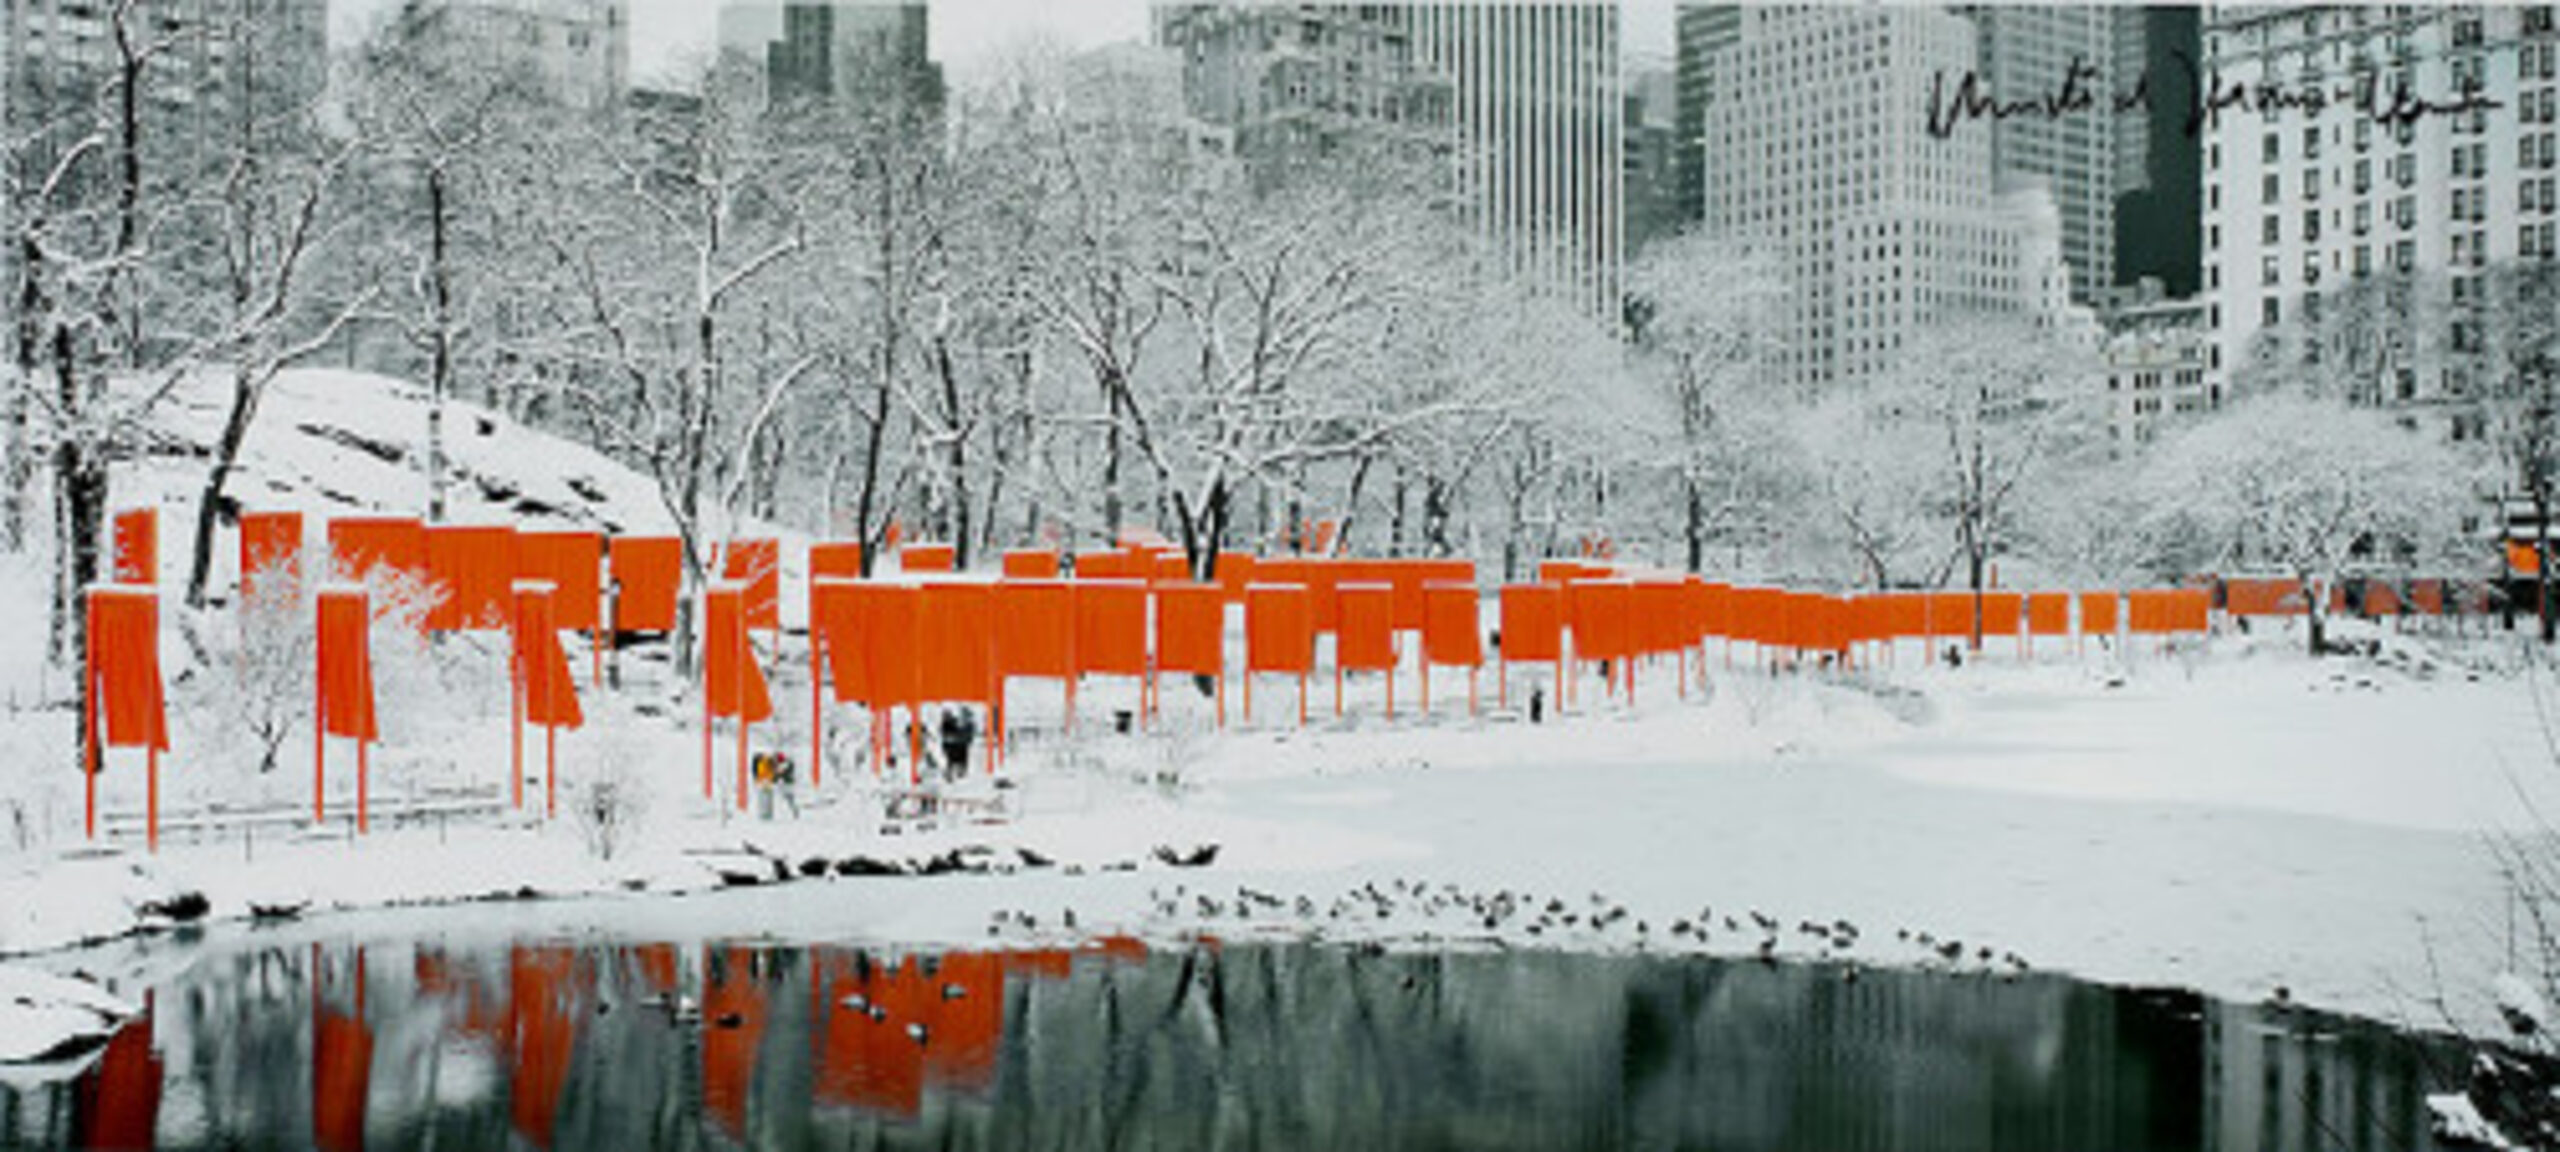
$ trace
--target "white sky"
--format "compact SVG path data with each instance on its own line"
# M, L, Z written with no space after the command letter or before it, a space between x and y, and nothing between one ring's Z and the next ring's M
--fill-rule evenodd
M1147 0L932 0L933 55L948 66L956 79L966 79L989 52L1027 34L1055 39L1071 47L1085 47L1146 37ZM634 78L646 83L674 69L689 57L707 50L716 36L719 0L631 0L634 39L633 66ZM1672 41L1672 0L1623 0L1626 44L1631 53L1668 57ZM391 8L397 0L337 0L337 19L342 31L359 27L370 14Z

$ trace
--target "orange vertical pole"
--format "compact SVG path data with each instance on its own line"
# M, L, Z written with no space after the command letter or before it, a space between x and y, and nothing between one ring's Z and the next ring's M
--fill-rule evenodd
M1307 721L1308 675L1306 671L1302 670L1299 677L1299 725L1302 729Z
M1334 710L1337 718L1342 717L1344 710L1344 675L1339 660L1339 653L1337 647L1336 660L1334 667Z
M556 771L557 764L556 747L557 724L546 724L546 819L555 819L557 806Z
M1684 700L1689 696L1689 669L1687 657L1689 651L1684 647L1678 651L1678 668L1680 688L1680 698Z
M1476 717L1479 713L1477 687L1479 669L1472 666L1469 670L1470 682L1469 713L1471 718Z
M1221 731L1225 727L1226 719L1226 678L1222 668L1216 680L1217 706L1217 726Z
M368 742L360 738L357 741L358 765L358 830L360 834L369 834L369 765Z
M711 697L706 674L703 690L703 790L706 801L713 800L713 744L715 724Z
M921 751L922 733L920 716L916 705L910 704L910 723L908 731L910 750L911 786L921 786Z
M823 747L823 725L824 721L823 688L825 675L821 647L821 634L815 618L810 623L808 652L811 681L811 782L814 789L820 782ZM812 609L816 605L812 598Z
M1498 677L1498 700L1500 707L1507 710L1508 705L1507 682L1507 659L1498 657L1497 661Z
M321 650L327 643L328 632L322 628L315 636L314 721L315 767L314 790L314 811L315 825L325 823L325 756L327 733L327 697L325 691L325 657Z
M1419 667L1420 695L1420 709L1423 715L1427 717L1430 711L1430 679L1429 674L1430 662L1429 653L1424 651Z
M1396 678L1396 670L1393 664L1393 656L1391 655L1391 666L1385 671L1386 693L1386 716L1391 721L1394 717L1394 686ZM1393 643L1391 639L1391 653L1393 649Z
M746 602L742 593L737 609L739 613L735 644L739 712L737 730L737 806L742 813L748 806L748 755L750 723L748 719L744 679L748 672L746 661L750 654L747 641Z
M147 845L150 852L156 853L159 827L159 750L155 743L147 749L148 796L147 801Z
M522 638L514 634L522 630L521 605L517 604L510 613L510 633L511 647L509 661L511 688L511 786L514 807L520 811L523 807L523 763L522 730L526 712L526 689L520 655Z

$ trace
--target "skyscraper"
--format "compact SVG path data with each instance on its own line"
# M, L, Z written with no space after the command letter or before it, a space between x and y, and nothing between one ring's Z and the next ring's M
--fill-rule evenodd
M2227 84L2294 95L2262 110L2256 101L2222 108L2203 122L2205 289L2214 341L2209 368L2219 383L2260 357L2287 364L2310 352L2275 338L2320 322L2323 313L2387 291L2406 293L2418 307L2440 290L2457 326L2486 269L2506 261L2560 259L2560 143L2560 37L2553 5L2485 5L2328 8L2230 4L2205 10L2205 61ZM2349 381L2379 404L2441 411L2454 436L2467 434L2464 398L2470 391L2457 358L2430 353L2460 342L2444 331L2398 324L2374 379ZM2473 93L2495 106L2470 104Z
M740 53L763 70L768 99L777 106L822 103L857 109L897 109L928 122L938 118L946 95L942 67L930 59L928 6L916 0L733 0L722 9L720 31L722 50Z
M2047 326L2093 324L2069 299L2070 276L2062 260L2063 224L2044 185L2005 183L1994 176L1990 127L1976 120L1937 136L1925 117L1934 83L1975 69L1980 49L1975 24L1947 11L1909 7L1744 9L1739 38L1709 61L1715 91L1707 112L1706 227L1773 254L1793 283L1782 368L1788 380L1814 386L1868 377L1888 366L1919 328L1959 314L2015 314Z
M1676 39L1677 109L1675 115L1675 134L1679 150L1678 177L1686 222L1704 218L1708 166L1712 161L1706 142L1707 116L1716 92L1712 67L1717 54L1735 45L1741 37L1742 8L1734 4L1681 4L1676 11Z
M2050 192L2061 223L2063 255L2071 270L2073 300L2086 303L2115 282L2116 204L2124 182L2125 151L2147 144L2137 118L2116 115L2113 95L2124 85L2115 41L2122 23L2118 10L2095 4L2043 5L1969 5L1965 9L1978 30L1980 71L2000 100L2033 100L2078 87L2093 94L2096 107L2082 114L2005 116L1990 126L1992 170L2014 181L2038 181Z
M1618 273L1624 250L1624 102L1619 80L1618 8L1613 0L1550 3L1286 4L1256 0L1160 5L1154 10L1157 42L1183 55L1186 97L1200 118L1234 130L1239 157L1256 168L1317 166L1381 145L1427 163L1445 165L1454 201L1524 276L1575 294L1593 313L1616 320Z

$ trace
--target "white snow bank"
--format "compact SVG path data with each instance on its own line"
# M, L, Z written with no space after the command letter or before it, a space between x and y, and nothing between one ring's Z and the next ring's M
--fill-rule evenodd
M140 1008L87 981L47 973L20 966L0 964L0 1064L20 1064L49 1060L109 1037L123 1020L138 1013Z
M2498 1149L2515 1147L2501 1132L2482 1115L2467 1095L2453 1093L2427 1095L2426 1104L2432 1116L2434 1133L2438 1139L2460 1142L2468 1145Z

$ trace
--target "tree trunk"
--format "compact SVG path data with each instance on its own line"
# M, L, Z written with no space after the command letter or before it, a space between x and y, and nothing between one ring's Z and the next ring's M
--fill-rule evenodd
M1687 571L1694 574L1703 572L1703 555L1705 540L1704 494L1695 477L1683 475Z
M217 522L228 498L227 485L255 415L259 390L248 367L235 365L231 405L198 506L193 535L186 600L190 607L201 608L205 604Z
M2556 617L2552 600L2552 558L2550 525L2551 503L2548 485L2537 485L2533 494L2537 528L2537 603L2541 641L2548 646L2555 640L2555 625L2560 625L2560 617Z
M955 565L965 570L971 561L970 527L971 521L966 470L966 459L961 397L954 363L945 338L936 337L934 349L936 370L941 379L949 438L945 462L948 475L948 538L955 549Z
M430 338L430 387L426 463L430 499L428 513L431 522L442 523L446 515L444 433L445 411L452 391L453 357L448 178L441 165L430 167L427 174L430 238L429 274L432 315Z

